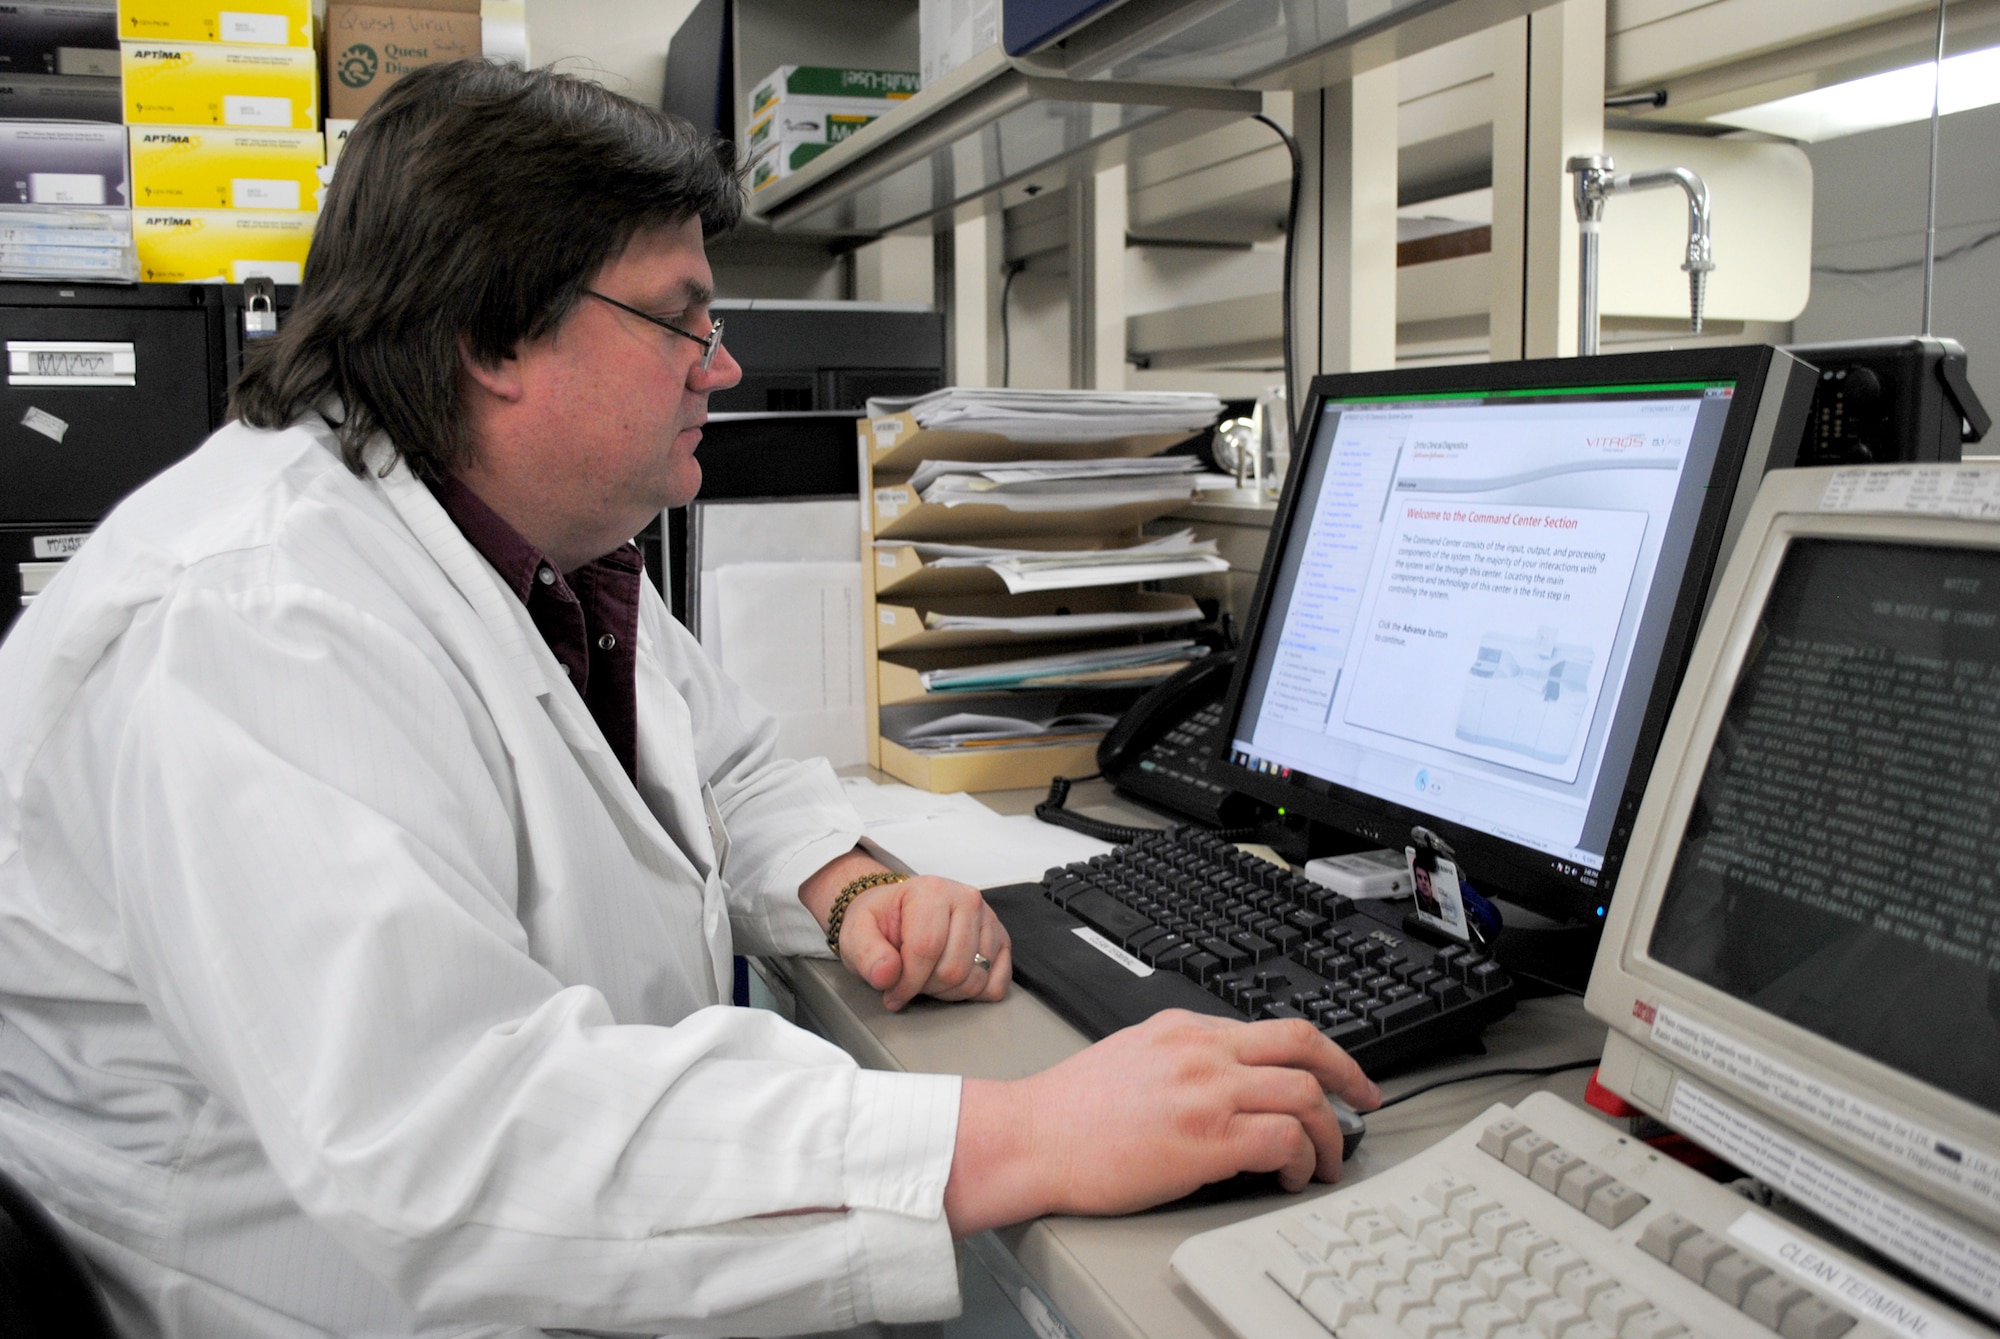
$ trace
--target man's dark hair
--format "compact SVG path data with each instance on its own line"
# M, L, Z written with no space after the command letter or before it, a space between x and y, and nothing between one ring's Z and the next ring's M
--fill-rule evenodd
M470 458L458 400L461 343L471 358L489 364L558 326L591 280L640 231L700 219L706 235L735 225L742 207L732 145L700 136L689 123L575 77L474 60L425 67L404 76L359 120L342 155L306 261L300 295L278 335L257 349L232 393L232 414L257 427L281 428L332 400L345 411L338 429L346 463L359 474L363 445L382 431L417 475L436 479Z

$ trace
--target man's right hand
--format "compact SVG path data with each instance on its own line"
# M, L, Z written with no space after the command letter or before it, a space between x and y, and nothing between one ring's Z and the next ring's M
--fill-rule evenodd
M1302 1189L1313 1177L1338 1179L1343 1138L1325 1094L1332 1092L1357 1110L1373 1110L1381 1094L1350 1057L1302 1020L1241 1023L1173 1010L1118 1033L1045 1072L1012 1083L966 1080L945 1210L955 1236L1051 1213L1110 1214L1141 1210L1242 1171L1277 1172L1287 1189Z

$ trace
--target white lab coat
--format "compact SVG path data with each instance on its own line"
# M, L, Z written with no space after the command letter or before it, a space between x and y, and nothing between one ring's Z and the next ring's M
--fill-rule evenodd
M842 1052L768 1014L726 1005L730 952L825 952L796 887L859 835L830 770L773 758L774 725L714 669L649 588L640 615L638 787L629 780L520 604L406 469L349 473L317 418L278 434L233 425L119 507L0 646L0 1158L75 1230L128 1327L175 1336L527 1334L540 1327L753 1334L940 1317L958 1306L953 1255L940 1204L957 1126L957 1079L862 1072ZM705 795L727 828L727 868L719 872Z

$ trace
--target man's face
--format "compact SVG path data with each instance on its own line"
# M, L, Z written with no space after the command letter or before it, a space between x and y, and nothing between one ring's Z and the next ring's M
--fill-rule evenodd
M640 529L662 510L686 504L700 488L701 470L694 458L710 394L738 383L742 370L724 347L703 370L704 345L587 295L550 336L521 345L516 354L528 401L535 404L546 501L582 527L614 537L604 551ZM710 332L711 271L705 257L699 219L678 226L641 232L589 282L588 289L698 336Z

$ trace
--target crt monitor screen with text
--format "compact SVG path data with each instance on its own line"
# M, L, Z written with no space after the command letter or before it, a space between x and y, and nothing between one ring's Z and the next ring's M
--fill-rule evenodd
M1530 390L1326 403L1298 486L1297 510L1252 656L1251 677L1231 749L1236 764L1280 775L1301 774L1544 853L1590 883L1603 859L1733 393L1728 383L1679 384Z

